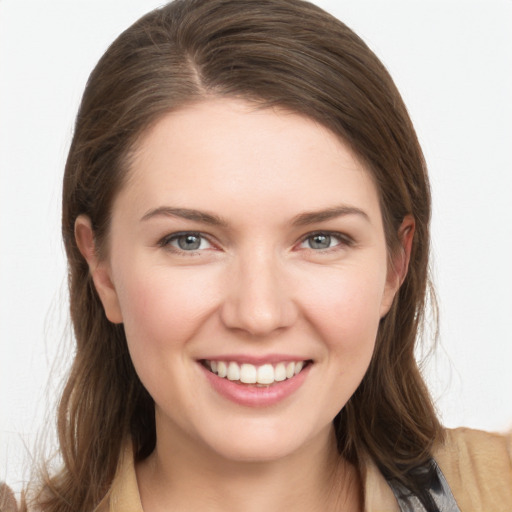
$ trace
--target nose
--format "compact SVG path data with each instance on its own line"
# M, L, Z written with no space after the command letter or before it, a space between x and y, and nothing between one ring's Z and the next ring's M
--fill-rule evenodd
M296 320L298 312L294 301L291 287L288 283L285 275L283 265L276 256L261 250L243 257L239 257L231 268L224 301L221 308L221 318L224 325L228 328L242 331L254 337L264 337L291 326Z

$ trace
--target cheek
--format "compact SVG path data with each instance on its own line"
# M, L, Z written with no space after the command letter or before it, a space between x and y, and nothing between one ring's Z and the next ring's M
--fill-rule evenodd
M215 288L212 282L204 279L198 272L174 271L168 269L156 268L152 271L137 272L137 268L133 268L119 279L123 286L117 290L127 338L132 350L139 346L143 349L159 351L183 344L192 337L204 317L208 315L215 306L216 298Z
M137 272L133 267L119 280L123 284L118 291L124 326L130 356L140 380L157 403L170 406L180 400L180 391L185 375L194 359L189 352L193 344L189 343L200 328L204 325L214 307L214 294L210 285L208 293L197 275L195 278L185 272L172 272L168 269L157 268L152 271ZM192 398L195 391L189 389L188 394Z
M353 268L345 271L333 272L324 279L310 280L302 293L304 309L311 323L319 333L331 351L342 353L344 358L353 356L357 358L361 353L372 353L380 318L380 307L386 278L378 271L370 272Z

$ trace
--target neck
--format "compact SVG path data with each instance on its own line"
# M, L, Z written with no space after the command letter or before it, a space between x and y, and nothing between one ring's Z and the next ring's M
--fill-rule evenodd
M252 462L228 460L191 440L177 442L170 437L159 434L156 448L152 455L137 465L137 475L144 512L158 512L171 509L177 511L237 511L252 512L264 510L270 512L286 510L302 511L361 510L360 483L356 470L339 456L336 449L336 441L333 429L329 427L322 435L298 451L277 460Z

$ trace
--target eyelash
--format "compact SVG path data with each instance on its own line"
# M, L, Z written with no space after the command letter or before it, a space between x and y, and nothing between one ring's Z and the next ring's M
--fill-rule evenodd
M318 231L309 233L302 237L298 244L300 246L315 237L322 236L328 237L331 239L335 239L339 242L331 247L316 249L310 246L304 249L312 251L315 253L327 253L338 250L341 247L350 247L354 245L354 240L344 234L338 232L324 231ZM206 241L209 245L214 245L204 233L189 231L185 231L168 235L161 239L157 244L161 247L167 249L178 254L185 254L194 255L205 249L200 248L192 250L186 250L172 245L172 243L182 237L198 237L201 241Z
M326 231L318 231L309 233L304 236L298 244L301 245L317 236L324 236L339 241L335 246L325 248L315 249L311 247L305 248L312 251L316 253L327 253L338 250L342 247L350 247L354 245L354 240L347 235L338 232Z
M177 240L182 237L196 237L203 241L207 242L211 245L213 245L211 241L203 234L199 232L185 231L171 234L166 236L159 241L158 244L161 247L169 250L178 254L188 254L192 255L197 253L205 249L185 250L171 245L172 242Z

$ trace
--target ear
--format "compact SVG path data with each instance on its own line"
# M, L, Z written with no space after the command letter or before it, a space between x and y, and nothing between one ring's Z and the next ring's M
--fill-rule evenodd
M386 315L391 307L394 298L405 278L407 274L410 258L415 229L415 222L412 215L406 215L403 220L398 230L398 237L400 245L397 251L391 255L391 260L389 264L386 281L386 286L381 304L381 318Z
M95 242L94 234L89 217L80 214L75 221L75 237L77 245L82 255L87 262L92 279L103 306L107 318L113 323L122 323L122 316L117 294L116 290L112 281L110 267L107 261L99 258Z

